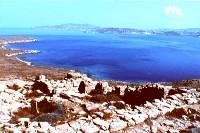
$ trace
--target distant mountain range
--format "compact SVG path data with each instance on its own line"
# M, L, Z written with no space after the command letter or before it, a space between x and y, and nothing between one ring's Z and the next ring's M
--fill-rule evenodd
M143 30L131 28L124 28L106 27L102 27L86 24L62 24L62 25L44 26L35 27L35 28L46 29L61 29L71 31L78 31L86 33L95 33L112 34L137 34L154 35L159 35L176 36L187 36L200 37L200 28L181 29L176 30L172 29L154 30Z

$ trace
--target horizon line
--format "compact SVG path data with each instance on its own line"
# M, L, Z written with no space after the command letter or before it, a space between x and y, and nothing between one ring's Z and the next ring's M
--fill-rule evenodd
M109 26L101 26L90 24L85 23L81 24L73 23L65 23L67 24L63 24L47 25L34 26L30 27L0 27L0 29L36 29L40 27L45 27L54 28L54 26L67 25L78 25L76 26L81 25L88 25L101 28L113 28L126 29L130 29L145 30L178 30L193 29L200 29L200 27L194 27L178 28L168 28L170 27L166 28L168 27L164 28L143 28L129 27L125 27ZM59 29L63 29L61 28L56 28Z

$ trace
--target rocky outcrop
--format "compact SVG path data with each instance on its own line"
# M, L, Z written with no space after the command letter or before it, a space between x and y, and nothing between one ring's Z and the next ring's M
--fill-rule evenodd
M97 83L94 90L92 90L90 94L92 95L103 94L104 90L102 84L103 83Z
M83 93L85 93L85 86L86 86L84 82L85 81L81 81L81 82L78 89L80 91L78 92L82 94Z
M52 87L50 83L46 81L46 77L43 75L39 75L41 76L36 77L34 84L32 86L32 91L37 91L38 90L47 95L48 96L53 96L53 92L54 94Z
M198 89L188 88L174 88L157 84L150 84L146 86L139 86L135 87L125 86L109 86L105 81L98 82L84 76L77 74L66 80L49 80L43 75L36 77L35 81L30 81L16 80L8 85L8 81L0 81L0 102L1 106L0 111L0 130L4 132L50 132L54 133L59 132L89 132L93 133L100 132L167 132L192 131L197 131L200 127L200 122L199 99L200 93Z
M164 89L162 88L160 88L156 86L154 87L155 86L150 86L146 85L148 86L137 88L135 89L137 90L132 90L127 87L125 90L123 98L124 101L129 104L133 106L138 105L144 104L146 101L150 101L151 102L155 99L159 99L164 98Z

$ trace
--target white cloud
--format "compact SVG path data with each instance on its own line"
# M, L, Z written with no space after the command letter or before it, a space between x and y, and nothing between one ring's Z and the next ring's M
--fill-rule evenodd
M166 16L182 16L183 14L183 13L182 9L176 6L170 5L169 5L164 8L164 12Z

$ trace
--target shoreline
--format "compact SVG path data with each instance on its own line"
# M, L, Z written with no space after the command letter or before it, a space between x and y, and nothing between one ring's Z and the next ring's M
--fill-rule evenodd
M193 86L191 87L198 86L199 88L200 84L196 82L200 82L200 80L198 79L194 79L184 80L172 82L134 82L116 81L112 80L96 79L93 77L88 76L88 74L73 70L71 70L63 68L45 67L41 66L34 66L33 67L32 62L25 61L16 56L18 55L27 54L36 54L41 52L37 50L25 50L10 48L7 47L7 45L11 45L16 43L20 43L35 42L39 40L28 37L9 37L7 38L0 38L0 52L3 51L1 52L5 55L0 55L0 57L6 58L9 59L8 64L13 64L10 59L12 59L16 64L20 64L21 63L26 64L21 68L25 67L30 69L27 70L30 70L29 75L30 73L33 80L33 77L38 75L41 74L47 74L48 79L49 78L56 79L62 79L68 73L74 73L76 76L76 73L86 76L94 80L100 81L107 82L111 85L123 85L136 86L141 85L154 84L156 83L166 85L171 85L178 86L182 85L187 86ZM18 73L17 75L21 77L23 79L27 79L27 77L21 76L21 75L17 69ZM5 77L1 77L0 75L0 79L2 79ZM17 68L17 66L14 66L14 68ZM17 77L16 75L13 77ZM28 77L30 76L28 75L27 75ZM1 75L1 70L0 73ZM55 72L56 74L53 73ZM61 76L62 74L62 78Z
M11 45L15 43L22 43L38 41L38 40L30 38L31 37L8 37L4 38L0 38L0 80L17 79L29 79L33 80L35 76L42 74L48 75L47 76L48 78L53 79L62 79L69 71L69 70L58 68L43 67L39 66L35 66L31 65L31 62L24 61L17 57L17 55L24 54L35 54L40 52L41 51L33 50L24 50L9 48L5 47L8 45Z
M1 47L2 49L16 51L20 51L22 52L11 53L4 55L8 57L12 57L12 56L16 58L16 60L18 60L20 62L24 63L29 66L31 66L32 63L27 61L25 61L21 59L18 57L17 57L18 55L29 54L36 54L41 52L37 50L25 50L10 48L6 47L11 44L22 43L35 42L39 40L35 39L30 39L26 40L26 39L24 40L12 41L4 42L2 46Z
M32 62L25 61L16 56L18 55L27 54L36 54L41 52L37 50L24 50L20 49L8 48L7 45L11 45L13 44L20 43L35 42L39 40L25 37L22 38L20 37L13 37L15 38L10 37L10 38L3 39L3 43L1 37L0 40L1 49L2 49L6 51L10 51L5 53L5 58L12 58L19 62L24 64L31 68L33 67L38 69L39 69L43 68L50 69L53 73L55 69L57 71L61 70L61 72L66 71L68 74L68 72L72 73L76 75L76 74L80 74L85 76L85 75L89 78L93 79L94 80L105 82L109 82L112 85L130 85L132 84L137 85L141 85L151 83L149 82L144 82L140 83L134 82L116 81L110 80L97 79L91 76L88 76L88 74L78 71L72 70L67 69L63 68L46 67L40 66L33 66L32 63ZM38 74L43 74L42 72ZM33 76L37 76L36 74ZM59 78L60 80L60 77Z

